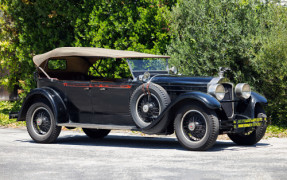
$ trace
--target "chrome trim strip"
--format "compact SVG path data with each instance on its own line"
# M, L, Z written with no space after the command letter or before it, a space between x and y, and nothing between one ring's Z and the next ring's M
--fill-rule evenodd
M231 86L232 93L231 91L232 100L231 98L232 101L230 101L232 105L232 115L229 117L227 118L233 118L234 116L234 112L235 114L234 109L234 103L235 105L234 100L234 87L233 83L223 83L222 84L224 87L224 84L232 85Z

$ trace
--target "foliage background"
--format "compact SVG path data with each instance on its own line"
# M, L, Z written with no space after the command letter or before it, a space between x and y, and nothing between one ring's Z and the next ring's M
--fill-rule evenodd
M43 53L58 47L69 46L100 47L116 49L133 50L144 52L156 53L165 53L166 45L169 41L167 20L163 18L164 12L168 11L176 1L172 0L138 0L134 1L128 0L111 0L107 1L103 0L1 0L0 8L2 15L0 22L1 32L0 30L1 68L8 68L11 74L1 79L1 83L11 89L15 85L19 84L25 92L29 92L31 88L36 87L32 77L35 70L32 60L33 55ZM26 93L22 93L21 97L24 97Z
M1 84L11 88L15 85L19 85L24 91L22 98L35 84L32 79L35 68L31 60L33 55L43 53L58 47L67 46L76 46L99 47L128 50L160 54L169 54L173 65L179 67L180 73L200 76L205 75L212 76L217 75L219 67L229 67L233 70L227 75L234 83L241 82L249 82L255 90L263 94L269 100L268 113L272 118L274 124L287 125L287 89L286 85L287 75L287 12L286 7L280 6L275 1L263 3L258 0L211 0L205 1L195 0L189 1L177 0L68 0L0 0L0 46L1 50L0 69L8 69L10 74L0 80ZM127 68L114 65L116 71L120 68Z
M176 65L183 74L200 75L216 75L218 71L219 67L229 67L233 70L227 76L235 83L242 82L247 82L251 84L254 90L259 92L266 96L269 102L268 113L274 124L287 125L287 88L286 84L287 76L287 45L286 41L287 35L287 9L273 1L273 3L254 0L229 0L189 1L179 0L179 2L172 10L169 15L170 21L172 39L168 49L168 54L170 54L172 63Z

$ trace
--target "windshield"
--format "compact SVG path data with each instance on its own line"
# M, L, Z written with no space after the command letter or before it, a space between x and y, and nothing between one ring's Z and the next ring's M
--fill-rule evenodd
M147 71L148 71L152 74L150 75L161 74L168 74L168 60L166 59L153 59L149 60L128 60L128 63L132 72L134 77L136 77L141 74L142 74Z

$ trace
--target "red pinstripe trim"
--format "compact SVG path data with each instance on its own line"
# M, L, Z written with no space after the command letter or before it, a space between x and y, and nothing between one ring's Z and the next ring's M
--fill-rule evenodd
M94 87L98 87L111 88L123 88L128 89L132 87L131 85L112 85L96 84L90 84L88 85L84 83L63 83L64 86L69 87L92 87L90 88Z

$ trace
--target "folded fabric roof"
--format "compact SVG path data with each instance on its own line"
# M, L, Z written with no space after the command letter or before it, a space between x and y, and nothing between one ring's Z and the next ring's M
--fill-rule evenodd
M47 60L52 58L69 57L77 56L82 57L88 57L109 58L170 58L170 56L160 55L158 55L143 53L133 51L117 50L107 49L103 48L83 47L60 47L62 48L57 48L46 53L37 55L33 57L33 61L38 67L44 62Z

